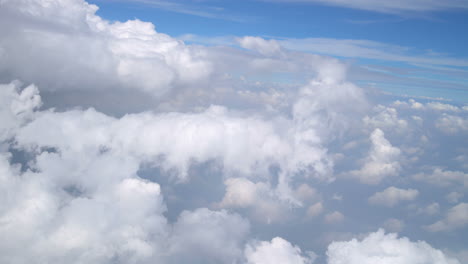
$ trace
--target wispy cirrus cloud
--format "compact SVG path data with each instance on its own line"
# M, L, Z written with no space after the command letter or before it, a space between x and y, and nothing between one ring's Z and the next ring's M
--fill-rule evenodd
M176 1L154 0L110 0L117 2L125 2L138 4L147 6L145 7L155 8L167 11L183 14L190 15L207 18L229 20L229 21L242 22L248 18L238 15L230 14L226 9L220 6L211 5L207 4L202 4L203 1ZM99 2L104 0L96 0Z
M340 0L266 0L273 2L289 2L305 3L318 4L348 8L385 13L395 14L413 12L411 13L418 12L416 13L442 11L462 9L468 9L468 2L463 0L448 0L444 1L430 0L402 0L390 1L368 0L358 0L354 1Z

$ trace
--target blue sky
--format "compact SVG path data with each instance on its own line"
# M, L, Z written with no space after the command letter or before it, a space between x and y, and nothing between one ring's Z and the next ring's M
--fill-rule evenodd
M123 21L136 18L154 23L157 31L174 36L180 36L188 43L197 43L207 45L219 44L218 39L225 38L223 44L237 45L228 37L258 36L269 39L284 40L287 48L338 57L351 60L354 65L372 66L373 70L387 73L393 79L384 81L379 78L364 78L356 77L355 81L365 85L375 85L390 93L442 98L464 103L468 101L468 35L466 31L468 24L468 8L465 1L449 1L445 3L410 1L396 1L395 6L384 10L374 1L358 1L356 7L339 1L192 1L116 0L109 1L93 0L89 2L100 5L98 13L107 19ZM398 75L397 69L410 70L404 75ZM419 85L414 82L414 78L424 80ZM308 39L314 39L313 43L303 41ZM316 41L320 40L321 47L317 47ZM352 39L362 43L350 43Z
M373 11L354 9L342 6L331 6L319 3L255 1L248 0L238 1L170 1L174 3L179 3L180 7L171 9L162 7L156 4L164 1L140 1L136 0L110 1L94 0L90 3L96 3L101 7L100 14L109 19L122 20L136 18L153 22L159 31L175 36L189 33L206 36L233 35L250 35L270 37L305 38L311 37L347 39L362 39L415 48L421 51L429 50L452 55L456 57L467 57L468 36L465 31L468 24L467 9L447 10L439 10L428 12L414 12L408 11L394 14L390 14ZM195 14L187 14L188 10Z

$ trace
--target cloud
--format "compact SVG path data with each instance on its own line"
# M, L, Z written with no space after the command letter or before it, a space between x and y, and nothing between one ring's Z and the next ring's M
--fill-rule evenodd
M391 232L397 232L397 233L402 231L405 225L404 222L398 219L393 218L389 218L391 219L387 219L383 224L383 227L387 230Z
M417 180L426 182L443 187L449 186L460 185L464 186L466 188L468 185L468 174L461 171L457 171L445 170L439 167L435 167L430 173L419 173L412 176L412 178Z
M408 12L430 12L463 9L468 9L468 4L462 0L450 0L442 2L435 1L415 0L407 1L401 0L390 2L383 2L376 0L362 0L350 2L345 0L294 0L294 2L313 3L349 8L385 13L396 14ZM270 1L282 2L287 0L272 0Z
M460 199L464 196L463 193L455 192L450 192L450 193L446 195L446 200L450 203L455 204L453 203L458 203Z
M109 22L96 15L97 6L89 4L82 0L50 1L41 0L33 4L28 1L9 1L2 1L0 14L7 22L0 23L0 32L4 37L0 42L2 53L10 56L2 56L0 67L3 79L19 78L26 82L34 82L45 88L52 90L65 89L71 90L117 88L135 89L159 96L171 90L174 86L203 79L211 73L210 63L196 57L198 51L167 35L156 32L153 24L136 20L124 22ZM37 64L48 65L47 69L33 67Z
M280 45L287 49L305 52L308 52L348 58L361 58L379 60L393 61L410 63L428 65L435 65L458 66L464 67L468 66L468 62L466 59L443 56L435 56L432 54L425 54L425 56L417 55L415 50L408 47L393 45L375 41L368 40L346 39L318 38L307 38L301 39L288 38L277 40Z
M216 47L188 45L179 40L156 31L153 24L137 20L122 22L107 21L96 14L97 7L80 0L0 1L0 79L8 83L15 78L39 85L23 85L19 80L0 86L0 235L9 239L0 241L0 262L11 263L245 263L272 263L271 257L284 263L311 263L316 258L313 253L301 250L300 246L324 247L323 238L352 238L361 213L371 213L375 208L359 204L362 199L349 192L356 188L376 192L375 186L362 186L337 175L350 174L365 184L377 184L392 176L434 169L421 177L444 187L464 183L464 172L450 167L463 161L463 146L452 157L443 154L457 143L435 130L431 117L464 117L464 107L438 103L403 102L399 105L383 103L374 108L371 102L382 97L349 82L349 67L336 59L289 50L279 41L252 36L235 39L237 45ZM415 181L409 181L406 189L391 187L368 199L380 204L396 207L401 201L416 199ZM449 230L448 226L464 227L463 206L456 205L432 229ZM424 215L414 213L409 220L406 215L386 216L387 222L368 222L399 232L408 221L420 222ZM439 190L431 201L421 200L421 212L431 214L443 208L444 195L452 190ZM402 154L419 154L417 161L406 162ZM448 196L454 205L461 202L458 192ZM365 211L343 210L342 206L361 207ZM103 110L106 104L116 106L121 111ZM448 144L428 144L428 151L416 144L439 142ZM328 208L322 196L340 208ZM440 172L430 165L435 159L440 166ZM432 251L428 250L422 258L431 258ZM408 235L416 237L415 231L407 228ZM329 231L338 226L343 230L337 232ZM291 242L281 239L278 234L289 238ZM370 150L363 143L370 140Z
M266 40L262 38L258 37L246 36L247 37L239 38L237 39L241 47L259 52L260 54L268 56L269 55L273 55L277 56L277 55L281 54L281 46L274 40Z
M368 116L364 117L363 121L366 125L370 127L383 129L387 130L395 130L400 133L405 132L408 128L408 123L406 120L398 118L398 113L395 108L387 107L380 105L373 110L377 112L377 114L373 116Z
M288 212L288 205L281 202L278 198L278 194L275 193L267 183L262 182L254 183L244 178L230 178L225 181L226 187L226 192L222 200L218 205L223 208L250 208L255 218L264 222L269 223L286 219Z
M149 7L157 8L169 11L178 13L185 14L207 18L221 19L238 22L244 22L245 18L238 16L234 16L225 12L223 12L225 8L214 6L209 6L201 5L198 1L194 4L187 3L187 1L175 1L153 0L116 0L123 2L133 2L145 5Z
M323 206L321 202L318 202L308 207L307 210L306 215L307 213L307 217L312 218L317 216L323 212Z
M20 126L30 120L34 115L34 111L42 105L42 103L37 86L31 85L20 91L20 83L14 81L13 83L0 85L0 118L2 121L0 127L0 142L12 138Z
M388 188L381 192L377 192L368 199L369 203L377 205L383 205L389 207L393 207L402 201L410 201L415 199L419 194L418 190L412 189L400 189L392 186Z
M171 254L171 263L185 263L189 262L196 263L229 263L242 257L242 249L246 238L250 231L250 225L248 221L240 216L226 211L211 211L205 208L201 208L192 212L188 211L182 212L173 227L172 237L169 240L169 254Z
M435 203L432 203L423 208L419 208L417 211L417 213L421 214L432 215L438 214L440 209L440 205L438 203L434 202Z
M443 219L425 227L428 231L435 232L448 231L461 228L468 225L468 203L459 203L459 204L449 209L444 219Z
M438 120L437 118L435 126L439 129L445 133L449 134L462 133L468 131L468 119L463 117L446 114L442 114L444 115L440 118Z
M377 184L387 177L396 176L400 170L400 165L398 160L400 155L400 149L391 145L389 141L385 137L383 131L377 128L370 134L370 139L372 143L372 147L367 158L365 159L364 164L361 169L352 171L351 174L362 182L368 184Z
M338 223L343 221L344 220L344 216L341 212L337 211L334 211L334 212L326 214L324 219L326 220L324 221L330 224Z
M376 232L370 234L360 241L355 239L344 242L334 242L329 245L327 250L328 264L408 264L460 264L457 260L452 258L446 257L442 251L435 249L425 242L421 241L413 242L406 237L398 238L395 233L385 234L384 230L381 229Z
M411 109L418 110L431 110L441 112L450 112L457 113L465 111L464 107L460 107L450 104L443 103L439 102L434 102L422 103L418 102L413 99L409 99L408 102L396 100L393 104L398 107L410 107Z
M275 237L271 241L255 241L250 243L246 246L245 253L247 263L252 264L280 264L284 263L293 264L310 264L315 260L315 255L311 252L306 252L308 256L304 256L300 248L291 244L291 243L279 237Z

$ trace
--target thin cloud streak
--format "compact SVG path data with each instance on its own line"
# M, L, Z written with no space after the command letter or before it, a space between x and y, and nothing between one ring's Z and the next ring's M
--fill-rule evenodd
M319 4L333 6L356 9L376 12L393 14L414 13L432 12L453 10L468 9L468 2L463 0L447 0L443 1L433 0L399 0L391 1L369 0L358 0L354 1L342 0L265 0L263 1L276 2L284 2L289 3L293 2L300 3L304 3Z

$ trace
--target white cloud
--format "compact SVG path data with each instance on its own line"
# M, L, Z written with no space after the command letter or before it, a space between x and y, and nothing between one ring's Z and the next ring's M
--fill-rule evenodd
M304 38L302 39L288 38L277 41L280 45L287 49L306 52L349 58L360 58L403 62L416 64L431 65L464 66L468 66L468 60L446 56L435 56L431 54L426 54L423 56L413 55L412 51L415 50L408 47L388 44L380 42L368 40L350 39L316 38Z
M468 119L460 116L448 115L450 114L444 114L443 116L435 121L435 126L442 131L448 134L452 134L461 132L462 133L468 131Z
M418 102L413 99L409 99L408 102L401 101L397 100L393 104L398 107L408 107L415 110L431 110L441 112L452 112L457 113L462 111L464 109L454 105L438 102L434 102L422 103Z
M451 193L447 194L446 199L448 202L453 204L454 203L458 203L461 198L464 197L463 193L455 192L455 191L453 192L449 192Z
M449 186L457 185L461 185L468 188L468 174L461 171L457 171L445 170L436 166L431 173L419 173L412 176L416 180L428 182L428 183L444 187Z
M393 218L389 218L391 219L387 219L383 224L383 227L387 230L391 232L397 232L397 233L402 231L405 225L403 221L398 219Z
M263 222L269 223L286 219L288 214L288 205L278 200L278 196L267 183L260 182L254 183L244 178L230 178L225 181L226 187L226 193L222 200L218 205L223 208L250 208L252 213L255 218Z
M345 217L344 216L341 212L337 211L336 211L329 213L325 215L325 222L329 223L330 224L338 223L343 221Z
M258 241L249 243L246 247L245 252L246 259L248 264L310 264L315 260L315 255L311 252L305 252L310 256L304 256L300 248L291 244L291 243L279 237L275 237L271 241Z
M247 37L239 38L237 39L241 47L259 52L261 54L267 56L272 55L276 56L281 55L282 49L281 51L281 46L274 40L266 40L262 38L258 37L246 36Z
M323 206L321 202L318 202L308 207L306 213L307 217L311 218L315 217L319 215L323 212Z
M395 233L385 234L383 230L378 231L370 234L360 241L355 239L344 242L334 242L329 245L327 250L328 264L418 264L460 264L457 260L452 258L446 257L443 252L432 247L424 241L413 242L405 237L399 239Z
M449 209L444 219L443 219L425 227L428 230L432 232L448 231L464 227L464 226L468 225L468 203L459 203L459 204Z
M190 262L203 263L230 263L234 260L241 258L243 245L248 234L250 226L247 220L236 214L229 213L226 211L211 211L205 208L201 208L192 212L188 211L183 211L174 225L172 235L169 241L169 250L172 259L172 263L186 263Z
M341 223L345 218L341 211L325 210L321 190L327 190L326 198L339 191L332 199L348 203L352 197L329 183L343 170L355 167L356 157L335 152L341 143L352 142L347 146L358 153L363 136L362 121L369 107L364 91L346 80L347 67L335 59L291 51L282 47L281 41L250 37L238 39L240 46L251 51L230 47L204 47L187 45L167 35L156 32L153 24L140 21L110 22L96 15L97 7L80 0L0 0L0 81L16 77L40 84L41 89L64 93L78 102L72 106L65 102L59 109L39 109L42 104L37 86L24 87L18 82L0 86L0 236L9 238L0 242L0 262L11 263L215 263L240 263L247 260L253 263L312 263L315 256L280 238L261 242L249 240L260 235L276 236L277 220L292 220L287 225L310 221L296 216L312 218L323 214L324 224ZM360 169L352 173L364 183L375 184L400 172L400 150L386 139L381 129L403 128L407 125L394 108L382 106L366 121L375 131L369 136L372 146ZM107 95L125 89L130 94L142 92L157 96L168 95L155 101L153 111L114 116L82 105L73 90L80 96L84 88L93 95L99 91L103 96L94 98L99 106ZM310 82L297 90L298 84L268 88L249 79L258 74L287 73L288 77L302 72ZM375 195L377 203L393 205L417 197L417 191L391 188ZM434 227L441 229L453 222L464 225L457 206L452 213ZM404 220L390 219L383 225L395 231L403 229ZM252 221L252 227L265 225L265 234L250 233L250 222L241 215L263 221ZM433 109L460 114L454 108L444 104L432 104ZM453 183L466 182L457 175L443 178ZM298 245L312 240L305 235L294 238ZM325 237L333 237L332 232L318 230ZM229 209L216 211L203 208L208 206ZM432 213L436 207L431 205L424 209ZM347 230L340 233L341 237L353 234ZM45 94L45 106L52 105ZM459 196L451 195L452 201L458 202ZM191 197L203 192L204 197Z
M391 145L389 141L385 137L383 131L377 128L372 133L370 137L372 143L372 147L367 158L366 157L365 162L361 169L353 171L350 173L362 182L368 184L377 184L387 177L396 176L400 170L399 158L400 154L400 149Z
M34 115L34 110L41 106L42 102L37 87L33 85L27 87L20 91L20 84L13 82L13 83L0 85L0 118L2 121L0 125L0 142L7 140L14 136L15 133L19 126L30 120Z
M374 128L378 128L386 130L395 130L398 132L402 133L406 131L408 127L408 122L403 119L399 119L397 110L395 108L387 107L380 105L373 110L377 112L377 114L371 117L367 116L362 121L368 126Z
M432 215L438 214L440 209L440 205L438 203L434 202L426 206L427 207L419 208L417 211L417 213L421 214Z
M419 192L414 189L400 189L392 186L388 188L381 192L378 192L374 194L368 199L369 203L379 205L383 205L388 207L392 207L396 205L402 201L409 201L413 200L418 196Z
M293 0L294 2L313 3L343 7L357 9L386 13L390 13L419 12L426 12L439 11L463 9L468 9L468 4L462 0L449 0L442 2L431 0L430 1L424 0L400 0L389 2L384 2L376 0L364 0L352 1L352 2L344 0ZM288 1L286 0L269 0L272 1Z
M97 6L89 4L82 0L56 0L50 1L42 0L34 2L23 0L16 1L6 0L1 3L0 15L7 19L9 23L0 23L0 33L4 36L0 42L0 47L7 56L2 56L0 67L3 73L8 72L7 78L20 78L25 81L38 83L42 87L54 90L61 89L97 89L122 87L142 90L154 95L160 95L170 90L173 86L200 80L208 76L212 70L210 63L199 58L198 51L167 35L156 32L153 24L136 20L124 22L109 22L96 15ZM46 69L33 66L38 64L47 65Z

